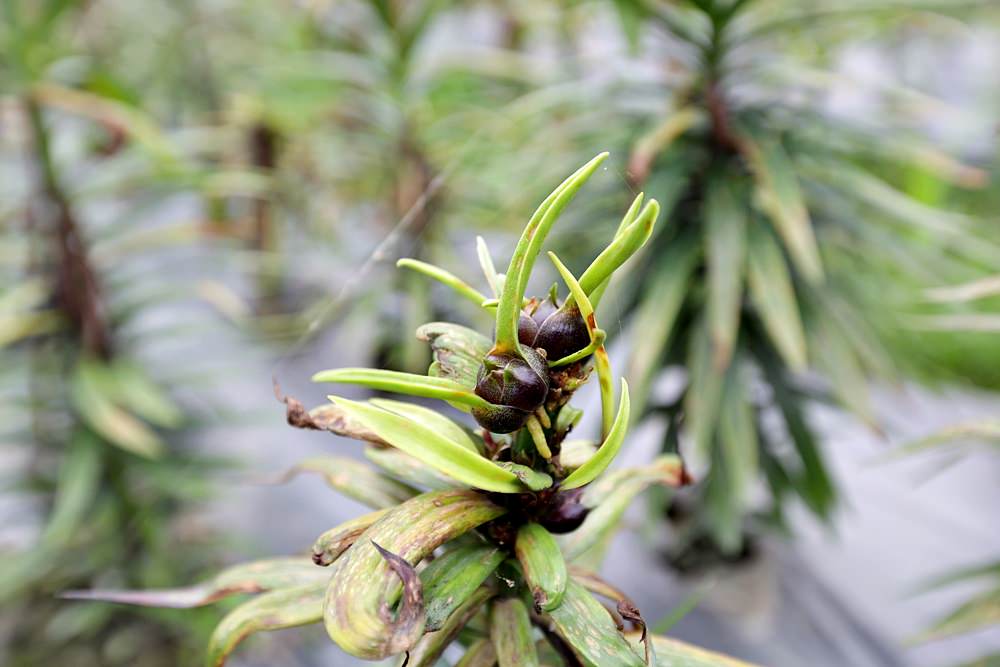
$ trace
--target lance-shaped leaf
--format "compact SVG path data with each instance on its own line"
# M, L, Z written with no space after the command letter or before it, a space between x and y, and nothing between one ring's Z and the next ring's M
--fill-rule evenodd
M967 447L973 443L981 443L1000 447L1000 420L992 419L979 419L950 426L930 435L905 444L886 455L885 458L892 458L920 453L928 451L950 449L959 449Z
M490 588L484 586L475 590L459 605L445 622L440 629L424 635L409 653L408 660L405 656L400 667L435 667L446 649L453 643L482 609L485 603L494 596L494 591Z
M748 253L748 274L750 295L768 333L782 357L795 370L800 371L805 369L807 362L805 337L794 290L786 263L780 249L768 232L757 225L752 225L750 229Z
M684 397L684 411L687 427L692 436L696 450L703 454L707 454L715 432L719 405L723 385L724 369L717 368L713 362L711 344L706 320L702 319L697 322L689 343L688 360L689 383Z
M99 434L115 445L131 453L148 458L156 458L163 453L164 444L157 434L145 423L120 406L115 399L116 388L110 383L99 361L85 359L80 362L71 384L71 395L73 403L83 420Z
M471 644L465 653L454 667L494 667L497 661L496 652L491 641L487 639L480 639Z
M734 365L729 371L726 378L719 418L719 435L726 485L726 492L738 502L742 501L750 489L750 485L757 479L759 444L757 440L757 420L748 395L747 384L738 365Z
M477 376L483 357L489 352L493 341L478 332L460 325L444 322L434 322L423 325L416 330L417 338L430 343L434 360L429 370L429 375L455 381L470 390L475 388Z
M602 153L580 168L551 193L537 209L522 233L511 259L498 305L495 349L502 352L517 352L519 348L517 331L519 317L526 288L534 263L542 244L552 225L565 207L608 154Z
M492 257L485 240L482 236L477 236L476 242L477 254L480 266L495 298L498 298L502 290L502 281L495 268Z
M586 294L591 295L619 268L647 242L651 235L660 211L659 203L654 199L650 199L635 220L624 229L597 257L580 277L579 283Z
M673 487L681 486L692 482L681 458L675 454L663 454L647 464L641 466L619 469L605 475L585 489L580 501L588 508L596 508L613 496L619 493L619 489L633 482L641 482L648 485L657 484Z
M574 471L563 481L561 488L565 490L576 488L584 485L592 481L606 469L614 459L621 447L628 429L628 424L630 416L630 407L627 382L622 378L621 385L621 393L618 411L610 430L598 451L585 463Z
M227 614L213 632L209 642L206 664L210 667L221 667L239 643L251 634L263 631L270 631L317 623L322 619L325 586L321 584L311 584L287 589L273 591L242 604Z
M364 402L357 402L337 397L330 398L387 442L448 476L474 487L497 492L515 493L525 490L516 475L474 452L449 439L445 435L395 413Z
M488 297L477 290L458 277L444 269L416 259L404 258L397 261L397 267L406 268L416 271L438 281L454 290L458 294L480 306Z
M527 607L518 597L508 597L495 600L491 605L490 622L490 635L497 657L498 667L538 667L539 661L532 633L531 619Z
M206 605L232 595L263 592L283 588L326 582L330 576L325 570L321 570L304 558L276 558L238 565L224 570L211 579L194 586L174 589L146 590L83 590L65 592L60 596L67 599L94 600L153 607L188 608Z
M673 639L657 635L650 635L656 658L655 664L660 667L756 667L751 664L734 658ZM641 632L630 632L626 637L635 645L641 641Z
M1000 624L1000 587L994 587L974 596L956 609L938 621L929 629L918 637L916 641L927 641L985 629Z
M441 490L466 487L463 483L429 466L412 456L392 447L365 447L364 454L367 459L397 479L409 484L429 490Z
M558 544L552 534L541 525L531 522L522 526L518 531L515 543L515 554L522 568L524 578L532 594L536 609L540 611L550 611L561 603L567 581L567 573L566 564Z
M494 546L483 544L472 544L454 548L432 561L419 575L423 583L427 617L426 628L428 632L439 630L454 611L472 595L496 569L507 555Z
M368 401L372 404L405 417L430 429L439 431L450 440L476 453L480 453L480 447L467 431L450 419L436 411L419 405L386 399L375 398Z
M450 379L377 369L359 368L342 368L322 371L312 377L313 382L323 382L360 385L374 389L443 400L469 408L487 408L491 405L464 385Z
M349 520L325 532L318 537L312 548L312 557L314 564L326 567L331 564L362 536L365 531L378 520L384 516L388 509L381 509Z
M316 473L322 476L331 488L372 508L385 508L392 507L418 494L415 489L378 473L362 462L344 457L314 457L300 462L291 468L274 482L281 483L289 480L302 473Z
M441 545L504 513L503 509L493 504L484 495L471 491L453 490L422 494L391 510L367 530L363 537L333 563L324 611L324 622L329 635L341 648L355 656L374 660L410 650L424 632L426 619L422 609L415 616L409 608L407 615L397 618L392 611L402 592L403 584L372 542L414 567Z
M644 197L644 193L640 192L634 199L632 203L620 222L612 241L617 240L624 232L637 218L641 210ZM611 277L609 276L595 288L587 293L590 300L595 309L602 298L604 293L609 286Z
M587 667L644 667L644 661L619 631L608 611L579 584L570 578L562 604L548 614L558 635L566 642L583 665Z
M714 350L714 362L717 368L725 368L729 363L739 328L739 317L742 298L743 268L746 249L746 213L735 193L728 173L716 173L709 180L705 197L705 238L708 275L708 319Z
M822 265L807 208L799 184L794 164L779 143L771 141L757 143L745 140L744 145L747 157L757 182L757 193L760 204L767 213L800 271L809 281L818 282L823 278Z

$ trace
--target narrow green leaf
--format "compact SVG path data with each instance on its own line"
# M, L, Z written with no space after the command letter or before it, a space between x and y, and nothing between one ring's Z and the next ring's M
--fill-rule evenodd
M539 667L539 662L532 633L531 621L527 607L519 598L510 597L495 600L491 605L490 624L490 635L497 657L498 667Z
M781 236L790 255L804 276L812 282L819 282L824 275L818 249L808 212L800 187L794 165L780 143L774 141L754 142L746 140L747 156L757 182L757 193L759 202L770 218L776 230Z
M426 618L421 604L418 609L408 608L406 616L397 617L388 612L400 598L404 587L390 565L376 548L375 544L414 567L441 545L503 514L504 510L491 502L482 494L472 491L453 490L422 494L391 510L367 530L362 537L332 564L324 609L324 622L331 639L347 652L365 659L377 660L409 650L424 633Z
M373 398L369 402L374 405L405 417L430 429L437 431L450 440L477 454L481 453L481 448L467 431L450 419L436 411L422 406L388 399Z
M416 259L404 258L397 261L397 267L411 269L438 281L454 290L455 292L479 306L489 298L453 274L437 266Z
M922 642L977 631L993 626L1000 625L1000 586L981 593L973 597L933 625L930 629L920 635L916 640Z
M486 243L482 236L477 236L476 242L477 252L477 256L484 275L490 287L494 298L498 298L501 292L501 279L496 270L490 252Z
M481 612L484 605L494 594L491 588L484 586L475 590L464 601L447 619L439 630L426 633L409 653L409 660L406 667L436 667L443 653L459 636L463 630L467 630L469 623Z
M302 586L274 591L260 596L237 607L227 615L214 630L209 642L206 664L210 667L222 667L239 643L252 634L263 631L270 631L317 623L323 618L324 584L311 584Z
M520 482L531 491L539 491L549 488L553 485L553 480L551 476L546 473L534 470L528 466L511 462L497 462L497 464L504 469L514 473Z
M65 599L103 601L151 607L188 608L206 605L232 595L254 593L285 588L325 583L329 578L329 573L317 567L307 559L298 557L268 559L239 565L224 570L211 579L200 584L184 588L152 590L83 590L66 592L60 596Z
M688 430L692 437L696 450L703 455L707 455L716 430L719 406L722 393L724 372L714 365L710 338L706 321L703 319L698 321L691 336L688 354L688 365L689 381L684 400L684 413Z
M496 569L507 555L495 546L484 544L472 544L451 549L432 561L419 575L423 583L427 618L426 628L428 632L439 630L456 609L463 604L487 579Z
M101 362L94 360L82 360L72 380L71 393L73 402L82 419L99 434L113 444L134 454L148 458L157 458L163 453L164 445L160 438L144 423L114 403L112 387L102 381Z
M745 208L737 197L727 173L719 173L710 178L705 196L705 238L708 279L708 317L714 350L714 364L721 369L727 367L731 358L739 329L739 321L742 298L744 262L746 251L746 228L747 224Z
M497 658L495 650L491 641L487 639L480 639L472 643L455 667L495 667Z
M367 529L386 514L389 509L382 509L349 520L321 534L315 542L312 548L312 560L317 565L325 567L333 563L353 544L360 538Z
M975 442L987 443L994 446L1000 447L1000 420L992 419L981 419L953 425L930 435L905 444L886 456L894 458L920 453L937 449L950 448L960 448L968 445L970 441Z
M719 418L719 436L728 492L738 502L745 500L753 483L757 479L758 463L757 421L748 397L745 382L742 376L744 369L734 365L726 376Z
M515 554L521 565L525 581L531 591L536 610L540 611L549 611L559 606L562 600L567 582L567 573L566 564L558 544L550 532L539 524L530 522L521 527L518 531L515 543Z
M621 393L618 411L610 430L607 436L595 455L569 475L561 484L561 488L565 490L580 487L592 481L606 469L614 459L621 447L628 429L630 407L627 382L623 378L621 382Z
M601 153L570 176L547 197L535 212L522 233L511 259L497 311L496 344L499 351L518 351L517 327L524 295L534 262L552 225L568 203L606 157L608 153Z
M378 473L362 462L344 457L323 456L306 459L293 466L276 481L280 483L289 480L302 473L316 473L322 476L331 488L372 508L390 508L418 494L415 489Z
M163 390L152 381L141 367L136 364L118 360L108 370L116 389L116 401L139 416L153 424L166 428L176 428L184 422L183 412Z
M367 403L351 401L338 397L330 397L341 407L391 445L411 455L448 476L474 487L491 491L511 493L522 492L524 488L515 475L476 453L449 439L445 435L397 414Z
M492 346L492 341L478 332L460 325L444 322L436 322L423 325L416 330L417 339L430 342L434 360L429 371L429 375L453 380L471 391L475 388L477 376L483 358L489 351Z
M102 468L101 461L101 443L90 431L80 430L72 436L61 464L52 508L40 540L41 545L47 548L57 549L70 540L86 517L92 510L92 505L99 491Z
M645 662L618 630L608 611L579 584L569 579L562 605L548 613L558 634L570 647L585 667L645 667Z
M619 268L643 246L651 236L660 211L659 203L655 199L651 199L642 210L638 217L600 253L582 275L579 281L583 291L589 295L599 288Z
M835 328L821 319L811 328L815 349L823 351L822 355L817 355L817 363L832 383L834 393L840 402L870 426L874 426L876 422L871 404L866 375L857 356L848 341L838 334Z
M751 225L748 254L748 273L751 298L774 345L785 360L795 371L803 371L807 365L807 350L805 337L793 286L781 250L768 232L757 225Z
M322 371L312 377L313 382L323 382L353 384L381 390L429 398L435 398L466 406L487 408L491 405L478 396L468 387L448 379L387 370L360 368L342 368Z
M660 667L756 667L751 664L734 658L673 639L657 635L650 635L656 656L656 664ZM640 637L639 633L631 633L628 638L633 642L638 643Z

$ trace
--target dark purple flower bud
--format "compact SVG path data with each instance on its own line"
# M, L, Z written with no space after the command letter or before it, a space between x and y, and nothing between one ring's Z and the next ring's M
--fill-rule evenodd
M582 524L590 510L580 502L582 495L583 489L579 488L568 491L559 492L553 502L552 506L540 519L539 523L551 532L556 534L573 532Z
M540 324L532 346L543 349L547 352L547 359L554 361L574 353L586 347L590 342L590 335L586 324L577 308L570 308L557 310L544 319Z
M512 432L523 426L528 416L544 403L549 387L549 378L545 359L532 348L522 347L521 354L492 352L485 357L479 372L475 393L499 409L474 409L473 414L479 424L491 432L500 433Z

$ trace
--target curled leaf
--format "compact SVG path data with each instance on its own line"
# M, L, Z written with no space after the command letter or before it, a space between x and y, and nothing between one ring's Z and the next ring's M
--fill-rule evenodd
M276 381L274 386L276 398L286 405L286 419L288 424L296 428L311 430L325 430L338 435L381 445L388 445L384 441L360 423L353 420L338 406L334 404L323 405L307 411L301 402L291 396L282 396Z
M585 485L593 480L604 471L613 460L620 449L625 437L628 427L630 409L627 382L622 378L622 388L618 412L607 436L597 452L563 481L561 488L565 490L576 488Z
M103 601L153 607L188 608L206 605L232 595L263 592L278 589L326 582L329 577L327 572L317 568L305 558L289 558L263 560L239 565L224 570L213 578L198 585L182 588L139 591L133 590L82 590L65 592L60 596L67 599Z
M325 532L318 537L312 548L312 557L314 564L326 567L333 563L342 553L359 539L368 528L384 515L389 510L383 509L347 521Z
M237 607L225 616L213 632L209 642L206 664L210 667L221 667L239 643L252 634L263 631L270 631L316 623L322 619L324 590L323 584L312 584L274 591L251 600Z
M557 542L550 532L537 523L527 523L518 530L515 545L515 554L522 568L525 581L531 591L535 606L538 611L549 611L557 607L561 603L567 582L567 570L565 560Z
M390 566L371 542L377 543L386 550L415 566L439 546L502 514L504 510L490 502L484 495L471 491L453 490L422 494L389 511L366 531L364 538L353 545L332 565L324 612L324 622L331 639L347 652L366 659L381 659L411 649L425 630L425 617L422 607L419 615L394 617L391 611L402 593L402 585Z
M531 621L527 607L519 598L509 597L496 600L492 604L490 618L490 635L497 657L498 667L538 667L539 661L532 633Z

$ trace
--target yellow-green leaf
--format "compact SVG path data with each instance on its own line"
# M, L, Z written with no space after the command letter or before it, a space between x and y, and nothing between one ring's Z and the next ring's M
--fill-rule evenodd
M567 582L567 570L565 560L557 542L549 531L539 524L530 522L523 525L518 531L515 543L515 554L522 568L525 581L531 591L536 608L540 611L550 611L561 603Z
M621 385L621 393L618 412L607 436L597 452L589 460L574 471L563 481L561 488L565 490L585 485L602 473L614 459L621 447L628 429L630 408L627 382L622 378Z

